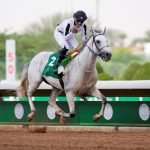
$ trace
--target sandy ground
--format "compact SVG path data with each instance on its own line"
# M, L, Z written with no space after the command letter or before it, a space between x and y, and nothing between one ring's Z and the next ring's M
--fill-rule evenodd
M0 128L0 150L150 150L150 132L144 132L139 133L131 132L103 132L97 131L99 132L93 131L75 131L77 132L69 131L55 131L49 130L47 129L46 133L29 132L26 128L17 128L19 127L14 128L10 127Z

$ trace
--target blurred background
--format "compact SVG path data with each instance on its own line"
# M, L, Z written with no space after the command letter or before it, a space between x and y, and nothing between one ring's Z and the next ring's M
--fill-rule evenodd
M99 80L150 80L150 21L149 17L150 11L149 7L150 5L150 1L148 0L86 0L14 0L13 1L7 0L0 0L0 80L5 80L6 76L7 69L6 58L7 60L6 49L6 40L14 40L16 58L15 65L15 78L18 80L20 76L23 66L26 62L30 61L33 56L42 51L57 51L59 48L53 36L54 30L57 24L63 20L72 17L74 12L81 10L85 11L87 13L88 19L86 23L88 27L88 35L90 35L90 29L93 23L97 22L101 26L106 26L106 35L109 41L110 48L112 49L112 59L108 62L102 62L99 58L97 61L97 68L99 75ZM77 35L78 40L80 43L80 35Z

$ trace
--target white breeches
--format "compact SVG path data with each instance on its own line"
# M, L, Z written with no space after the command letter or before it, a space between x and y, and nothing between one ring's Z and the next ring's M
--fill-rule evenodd
M57 42L60 46L62 48L65 46L67 49L72 48L74 49L75 48L78 46L78 42L77 41L74 37L75 36L71 36L68 40L65 40L63 33L59 32L56 28L54 32L54 37Z

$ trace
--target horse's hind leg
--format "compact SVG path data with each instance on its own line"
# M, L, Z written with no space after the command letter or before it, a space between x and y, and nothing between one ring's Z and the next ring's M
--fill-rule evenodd
M35 114L35 110L36 110L33 103L32 98L32 96L34 92L39 86L42 81L42 79L39 79L38 83L37 80L35 83L32 79L32 84L30 80L29 79L29 84L27 94L28 99L30 107L31 112L29 113L27 117L28 121L31 121L33 118Z

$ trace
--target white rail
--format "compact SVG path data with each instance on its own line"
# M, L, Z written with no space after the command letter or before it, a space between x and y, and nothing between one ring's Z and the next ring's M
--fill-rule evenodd
M96 85L99 90L101 90L104 95L109 96L122 96L120 95L129 96L150 96L150 80L136 80L132 81L98 81ZM10 95L11 96L15 95L15 90L16 92L18 85L19 87L19 81L15 82L1 81L0 84L0 96ZM35 95L41 95L45 96L50 95L52 87L49 85L43 82L40 86L35 93Z

